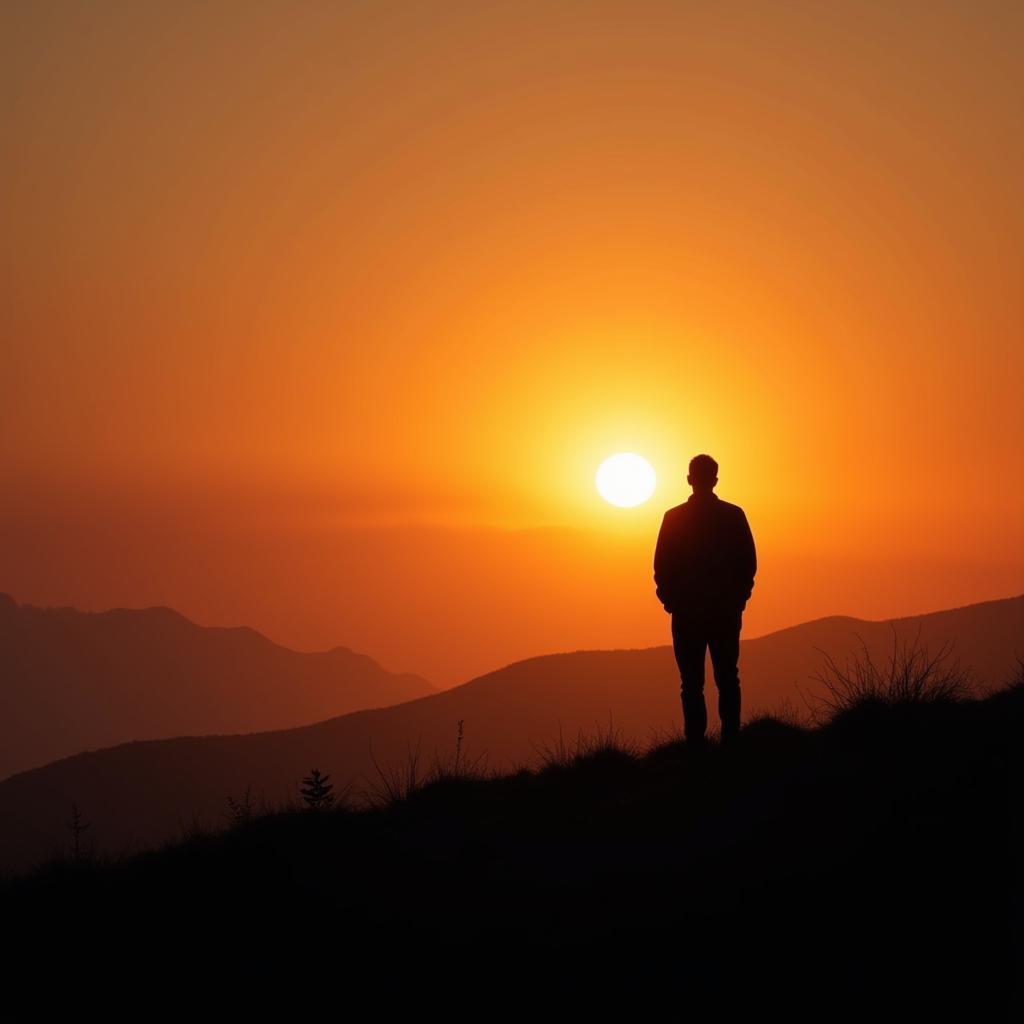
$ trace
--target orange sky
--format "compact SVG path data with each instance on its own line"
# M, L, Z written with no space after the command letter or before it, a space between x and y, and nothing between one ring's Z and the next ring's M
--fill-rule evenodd
M1024 6L1016 3L515 3L6 5L0 15L2 273L0 282L0 589L33 604L170 604L206 624L247 623L299 648L343 643L447 685L519 657L555 650L668 643L668 621L654 597L650 563L662 510L686 497L685 462L705 450L721 462L720 495L746 507L762 559L746 635L836 611L878 618L1024 592L1024 486L1021 318ZM592 486L599 460L618 449L646 454L660 475L654 499L634 511L605 506Z

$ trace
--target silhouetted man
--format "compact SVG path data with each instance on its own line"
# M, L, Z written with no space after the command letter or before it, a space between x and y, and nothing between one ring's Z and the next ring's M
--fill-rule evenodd
M738 663L742 613L752 592L756 567L755 544L743 509L718 498L713 490L718 481L718 463L703 453L691 459L687 481L694 491L686 502L665 511L654 555L654 576L657 597L672 616L673 647L680 675L684 731L687 743L699 748L705 744L707 713L704 696L705 650L709 648L719 697L722 745L730 743L739 732L741 703Z

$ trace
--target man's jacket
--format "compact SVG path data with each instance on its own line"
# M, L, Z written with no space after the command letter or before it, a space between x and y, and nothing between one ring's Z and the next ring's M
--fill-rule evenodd
M654 555L654 576L657 596L667 611L726 613L742 612L751 594L757 565L754 541L744 512L740 507L719 499L712 491L704 494L694 494L684 503L666 510L660 530Z

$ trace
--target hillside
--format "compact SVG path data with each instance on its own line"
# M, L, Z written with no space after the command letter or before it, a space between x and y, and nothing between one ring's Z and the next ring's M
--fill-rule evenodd
M19 870L30 867L63 840L68 809L74 800L95 819L95 839L107 850L134 848L168 838L196 816L209 821L220 816L227 794L237 796L250 787L256 796L274 802L295 795L299 781L314 764L340 782L363 789L377 777L377 769L403 765L418 748L423 761L452 751L459 721L464 721L466 751L498 769L536 763L538 748L613 724L625 738L644 743L679 730L681 723L677 672L670 647L641 650L585 651L534 658L513 664L452 689L390 707L357 712L299 728L241 735L192 737L129 743L68 758L0 782L0 869ZM981 684L998 685L1009 677L1024 646L1024 598L1012 598L881 624L841 618L822 619L743 643L741 657L745 718L774 709L786 698L798 712L804 709L800 691L820 690L809 677L822 667L822 649L841 661L864 640L874 657L883 663L892 651L893 635L922 644L935 653L948 641ZM711 726L717 725L714 684L708 678L707 691Z
M0 778L87 750L135 740L210 733L240 733L297 726L363 708L385 706L433 692L432 684L414 675L389 673L372 659L341 646L323 653L299 653L277 645L250 628L202 628L168 607L88 613L69 608L39 608L17 604L10 596L0 593L0 677L3 687L0 727Z
M174 995L184 978L234 1002L261 1001L274 992L300 1004L314 989L315 977L336 978L344 1002L370 998L376 1006L491 1013L516 1005L544 1008L663 1004L673 1017L694 1009L810 1009L828 1018L884 1006L903 1016L963 1005L978 1019L1008 1019L1024 955L1022 768L1019 739L1024 723L1024 681L979 699L857 700L815 730L765 716L746 724L736 747L695 753L676 740L637 753L608 738L531 770L503 776L457 771L373 808L279 811L120 862L96 863L87 854L1 886L7 934L22 936L24 953L46 946L48 967L88 979L111 962L134 983ZM82 944L82 929L102 918L108 936L102 944Z

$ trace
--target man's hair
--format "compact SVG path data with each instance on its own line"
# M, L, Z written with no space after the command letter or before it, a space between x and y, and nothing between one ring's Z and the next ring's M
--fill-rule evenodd
M689 474L693 481L706 483L710 483L716 480L718 475L718 463L710 456L706 454L700 454L691 459L689 466Z

